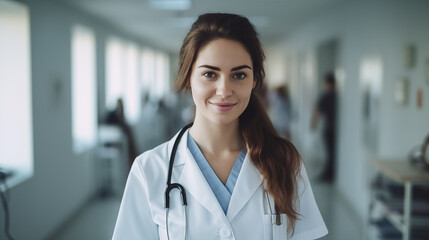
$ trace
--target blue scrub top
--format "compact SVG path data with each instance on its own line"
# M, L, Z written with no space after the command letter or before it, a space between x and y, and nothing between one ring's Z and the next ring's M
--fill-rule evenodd
M227 213L229 202L239 174L246 155L244 149L242 149L236 160L232 169L228 177L225 186L217 176L209 164L201 151L195 141L188 132L188 137L187 146L196 161L196 162L208 183L217 199L225 214Z

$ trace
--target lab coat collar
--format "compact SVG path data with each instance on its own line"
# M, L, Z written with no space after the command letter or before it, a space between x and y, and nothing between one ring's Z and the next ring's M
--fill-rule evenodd
M234 218L240 211L250 199L257 190L261 184L263 180L263 178L259 171L253 164L248 153L246 156L241 169L235 186L231 197L227 213L227 216L230 222L234 219Z
M184 187L196 200L213 214L230 222L233 220L250 199L262 182L263 178L258 169L253 164L248 154L247 153L231 197L226 217L213 192L195 161L191 153L187 147L188 129L184 134L178 146L174 164L174 166L185 164L178 180ZM170 155L177 135L170 141L168 149Z

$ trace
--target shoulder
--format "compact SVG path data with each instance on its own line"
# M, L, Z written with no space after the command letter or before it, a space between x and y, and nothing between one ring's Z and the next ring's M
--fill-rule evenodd
M149 164L152 162L151 159L157 159L159 158L164 159L168 154L168 145L169 141L167 141L157 146L152 149L146 151L139 155L136 159L136 160L140 165L144 165Z
M177 133L173 138L166 142L165 142L150 150L146 151L137 157L133 164L137 166L132 167L132 171L140 171L148 180L151 179L160 177L162 178L167 175L171 152L175 141L178 135ZM176 158L179 158L180 154L179 152L180 147L179 147Z
M138 165L138 169L144 173L149 173L153 171L155 169L164 169L168 164L168 156L169 156L168 152L168 148L169 142L165 142L150 150L146 151L140 155L135 159L134 164Z
M133 165L136 165L131 168L131 171L137 171L143 174L146 178L150 178L156 174L160 175L168 169L169 155L169 146L170 140L159 145L152 149L146 151L139 155L135 160Z

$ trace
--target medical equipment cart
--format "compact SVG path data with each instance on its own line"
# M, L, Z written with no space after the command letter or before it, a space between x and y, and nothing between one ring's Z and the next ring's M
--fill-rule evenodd
M403 210L401 215L401 211L391 211L386 206L386 219L402 233L402 240L411 240L411 231L413 224L413 186L424 184L429 185L429 172L418 166L411 164L411 162L406 160L401 160L381 159L377 157L370 157L370 162L377 168L378 172L392 180L404 186L403 203ZM427 226L429 219L428 219L414 223L421 225L422 223ZM370 201L375 201L373 196ZM371 189L371 191L375 191L375 189Z

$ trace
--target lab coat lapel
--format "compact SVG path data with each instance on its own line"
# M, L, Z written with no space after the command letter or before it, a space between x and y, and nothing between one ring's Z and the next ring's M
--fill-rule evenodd
M247 154L242 167L232 194L227 212L227 216L230 222L234 219L234 218L240 211L250 199L256 190L258 189L262 182L263 178L259 171L251 162L249 155Z
M186 132L178 148L178 152L182 153L177 157L181 159L174 165L184 164L182 174L181 174L178 182L182 184L186 190L188 192L203 206L211 212L212 214L217 216L226 220L226 217L219 203L210 187L198 166L193 157L191 153L187 147L187 139L188 135Z

